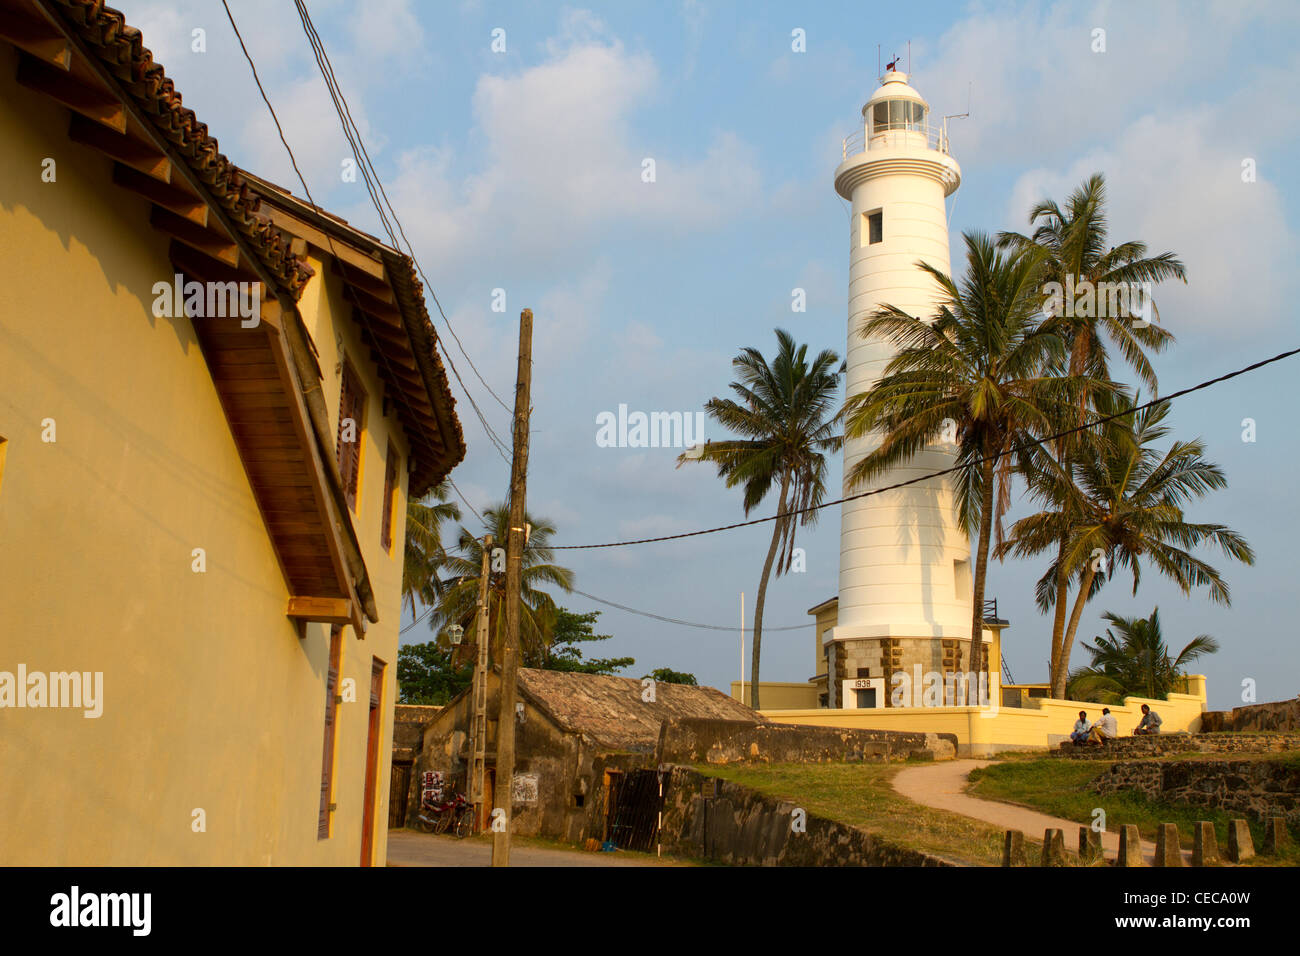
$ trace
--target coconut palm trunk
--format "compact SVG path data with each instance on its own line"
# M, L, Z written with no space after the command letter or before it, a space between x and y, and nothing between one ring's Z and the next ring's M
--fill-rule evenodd
M983 486L981 490L982 499L974 578L970 662L970 669L974 676L974 687L968 686L967 693L976 695L973 703L978 704L978 689L983 657L983 607L987 576L988 558L993 520L993 508L995 457L991 451L980 467Z
M1066 669L1062 658L1063 640L1065 631L1069 584L1069 576L1066 572L1065 563L1069 540L1067 535L1062 535L1059 542L1057 561L1057 580L1055 586L1055 595L1051 654L1049 662L1049 678L1054 698L1061 699L1058 687L1063 689Z
M1090 561L1084 571L1079 591L1066 629L1063 636L1057 674L1054 678L1052 694L1054 699L1064 699L1068 664L1072 650L1072 646L1082 614L1096 576L1095 563Z
M756 598L752 642L751 688L750 705L756 711L760 708L759 681L762 629L766 593L771 572L783 534L784 526L786 522L787 500L790 482L789 473L782 475L782 481L776 519Z

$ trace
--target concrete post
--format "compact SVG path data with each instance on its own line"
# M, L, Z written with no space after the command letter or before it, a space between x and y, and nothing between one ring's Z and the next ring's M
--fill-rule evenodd
M1179 840L1178 829L1176 824L1163 823L1158 825L1154 866L1159 867L1181 867L1183 863Z
M1229 822L1228 829L1228 847L1227 854L1230 861L1234 863L1240 863L1255 856L1252 835L1247 821L1243 819L1234 819Z
M1063 834L1063 830L1056 828L1047 828L1045 832L1043 844L1041 863L1043 867L1066 865Z
M1214 866L1221 864L1217 843L1217 838L1212 822L1200 821L1194 824L1194 845L1192 855L1192 866Z
M1281 817L1270 817L1265 822L1265 832L1262 853L1268 855L1276 855L1287 842L1287 832L1285 819Z
M1078 851L1080 859L1085 865L1091 865L1103 859L1103 852L1100 832L1094 830L1089 826L1080 826L1078 834Z
M1139 831L1137 825L1123 825L1120 830L1119 852L1116 861L1116 867L1141 867L1143 863Z
M1029 866L1025 847L1025 837L1023 831L1015 830L1007 830L1004 837L1004 841L1001 866L1005 867L1020 866Z

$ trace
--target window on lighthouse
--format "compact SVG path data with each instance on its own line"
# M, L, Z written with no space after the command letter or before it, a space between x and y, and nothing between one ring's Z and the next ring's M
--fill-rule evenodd
M865 214L865 242L862 244L875 244L883 241L883 212L879 210L874 212Z
M888 100L878 102L873 106L872 123L875 132L891 130L924 129L926 117L926 108L923 104L908 100Z

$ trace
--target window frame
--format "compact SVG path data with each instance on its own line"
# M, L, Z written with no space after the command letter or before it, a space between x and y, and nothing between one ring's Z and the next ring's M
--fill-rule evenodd
M400 467L402 458L391 438L387 441L384 494L382 505L380 528L380 545L390 557L394 556L396 536L394 531L397 497L400 490Z
M359 514L360 508L368 396L360 376L352 362L345 355L342 359L340 374L340 393L336 445L340 476L343 482L344 495L353 514ZM351 468L345 463L343 435L343 424L347 417L344 402L349 397L353 398L354 411L352 417L356 425L354 442L345 444L355 444L355 463Z

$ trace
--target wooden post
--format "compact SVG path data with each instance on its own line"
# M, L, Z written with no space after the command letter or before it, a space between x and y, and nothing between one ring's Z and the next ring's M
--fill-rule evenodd
M525 501L530 411L532 312L526 308L521 314L514 424L506 564L505 613L506 632L502 651L500 705L497 736L496 787L497 801L503 811L503 827L494 821L493 866L509 866L515 757L517 679L520 633L522 562L525 539Z
M480 832L483 823L486 763L487 674L489 631L489 615L488 594L490 570L490 557L494 542L494 536L488 533L483 540L478 602L478 616L476 632L476 653L477 657L472 686L471 744L472 748L469 789L474 833Z

